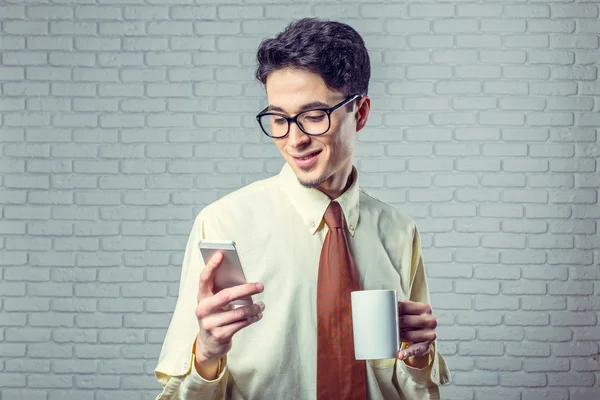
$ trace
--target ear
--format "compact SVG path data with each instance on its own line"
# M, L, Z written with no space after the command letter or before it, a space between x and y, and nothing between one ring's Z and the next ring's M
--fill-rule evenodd
M357 132L363 129L368 119L370 111L370 98L366 95L360 99L358 103L358 108L355 114L356 122L356 130Z

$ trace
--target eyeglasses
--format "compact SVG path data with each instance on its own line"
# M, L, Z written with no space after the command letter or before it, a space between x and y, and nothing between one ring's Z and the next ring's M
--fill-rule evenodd
M282 138L288 135L291 123L296 123L300 130L306 134L312 136L317 136L325 134L331 128L331 114L336 110L363 96L357 94L349 97L330 108L320 108L303 111L290 118L283 114L275 112L268 112L266 108L258 114L256 118L261 128L266 135L273 138Z

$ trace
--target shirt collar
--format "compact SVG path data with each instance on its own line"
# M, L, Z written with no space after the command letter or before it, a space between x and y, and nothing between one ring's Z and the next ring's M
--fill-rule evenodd
M323 220L324 213L332 200L326 194L315 188L307 188L301 185L291 167L286 163L278 176L280 188L284 191L310 231L312 235L319 229ZM351 186L339 197L335 199L341 206L350 234L354 237L359 218L359 191L358 172L353 165L352 170L353 179Z

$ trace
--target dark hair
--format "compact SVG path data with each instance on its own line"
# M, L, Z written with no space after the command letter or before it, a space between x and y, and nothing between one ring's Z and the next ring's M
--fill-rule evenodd
M256 78L264 84L269 74L275 70L292 67L319 74L330 89L338 90L346 96L357 94L367 95L370 76L370 60L364 41L357 31L348 25L340 22L320 20L316 18L304 18L291 23L280 33L274 38L263 40L258 49Z

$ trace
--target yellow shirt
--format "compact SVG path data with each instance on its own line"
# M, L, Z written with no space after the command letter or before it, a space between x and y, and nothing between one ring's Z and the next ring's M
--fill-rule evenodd
M321 247L328 229L322 218L331 199L319 190L301 186L287 163L279 175L249 185L228 195L203 209L196 218L188 241L183 263L178 301L163 346L155 373L164 390L157 398L161 400L182 399L283 399L304 400L315 399L317 331L316 313L317 275ZM419 235L414 222L402 212L360 190L357 173L355 168L353 185L335 201L340 203L348 225L350 246L359 275L362 289L396 289L399 301L408 300L426 303L430 301L422 259ZM197 303L199 275L204 266L198 246L199 239L235 241L247 281L264 283L264 292L253 296L254 301L263 301L266 306L263 319L234 334L232 348L224 360L224 367L216 380L208 381L199 376L193 365L192 348L199 327L194 313ZM439 399L438 385L450 382L450 374L443 359L434 346L429 366L423 369L415 369L396 359L366 361L369 399Z

